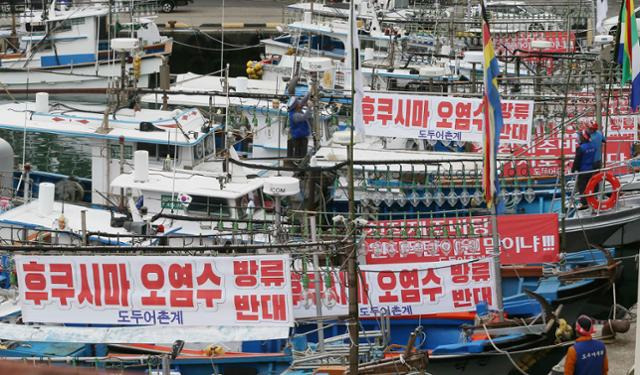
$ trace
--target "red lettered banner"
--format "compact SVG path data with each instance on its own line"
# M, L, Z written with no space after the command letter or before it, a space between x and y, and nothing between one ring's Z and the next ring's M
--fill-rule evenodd
M487 257L493 253L493 242L490 216L425 219L415 220L396 220L375 222L367 229L364 243L367 264L422 263L438 262L446 260L475 259ZM502 215L497 218L498 230L501 243L501 264L525 264L557 261L559 248L558 237L558 219L556 214L524 214L522 215Z
M511 153L523 159L503 163L503 176L507 177L532 175L539 177L560 175L561 169L561 149L564 148L565 162L565 173L570 171L578 144L576 132L584 128L595 121L595 117L583 117L575 124L567 125L565 129L565 137L563 143L557 126L558 122L550 121L545 124L538 124L534 127L535 133L531 146L507 145L500 145L499 153ZM627 115L613 115L608 118L607 141L603 146L607 165L622 162L631 158L631 147L637 136L636 126L637 116ZM620 174L626 172L621 170Z
M208 325L224 326L268 324L274 326L291 326L293 322L289 257L285 255L234 257L170 257L148 256L33 256L15 255L23 320L27 322L135 325L199 326Z
M365 92L362 103L362 112L366 135L465 142L482 142L482 99L395 93L373 92ZM502 100L502 108L504 124L500 138L502 144L514 144L525 145L530 143L534 101Z
M558 53L575 51L575 33L570 33L568 39L565 31L542 31L530 32L520 31L515 33L493 33L492 38L496 47L496 53L500 55L505 54L512 54L517 50L523 52L527 52ZM552 42L552 47L540 50L534 50L531 46L531 42L535 40L543 40Z
M375 317L385 314L395 317L404 317L430 314L473 311L477 303L483 301L495 307L494 277L490 258L473 262L463 261L446 261L435 264L403 263L379 265L362 265L359 286L359 316L364 317ZM348 295L346 287L346 275L334 269L330 271L324 269L320 272L321 278L321 306L323 316L339 316L348 314ZM294 312L295 318L312 318L316 316L314 272L308 270L309 286L305 291L300 273L294 274L292 281Z

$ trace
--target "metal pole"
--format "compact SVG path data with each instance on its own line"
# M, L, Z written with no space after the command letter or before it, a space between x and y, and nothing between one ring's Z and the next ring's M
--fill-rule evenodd
M602 60L599 59L594 62L594 68L593 70L596 76L595 85L595 101L596 99L595 108L596 113L595 117L598 127L602 132L602 103L601 84L602 64Z
M168 354L164 354L162 357L162 375L170 375L170 359Z
M348 188L349 210L349 221L347 227L351 234L351 243L348 247L348 288L349 318L348 327L351 344L349 352L349 374L352 375L358 374L359 354L358 307L358 272L355 239L355 222L354 179L354 166L353 159L355 116L355 103L353 103L355 96L355 81L354 76L356 65L356 60L360 56L354 56L359 46L354 46L354 37L352 34L350 38L351 57L351 93L353 106L351 113L350 141L348 149ZM355 15L355 1L350 1L350 22L356 22ZM350 35L353 29L353 25L349 25L350 29Z
M352 122L351 133L351 142L348 148L349 160L348 186L349 198L349 222L347 227L351 234L351 243L348 247L348 286L349 320L348 324L351 343L349 357L349 374L358 374L359 352L359 335L358 320L359 316L358 305L358 274L357 259L355 239L355 216L353 160L353 144L354 138Z
M497 204L493 204L493 211L491 217L491 221L493 241L493 258L492 265L494 273L495 281L494 285L496 298L496 306L499 313L499 321L504 321L503 310L504 312L501 281L500 250L500 241L497 222Z
M319 102L318 81L317 72L312 74L312 88L311 86L312 94L313 116L313 122L312 133L314 144L313 149L315 153L318 149L320 145L319 124L319 118L318 114L319 110Z
M569 94L569 86L571 82L571 77L573 73L573 65L570 61L568 73L566 77L565 91L561 121L560 159L560 178L561 200L561 234L560 243L562 252L566 247L566 215L567 211L566 198L566 187L565 164L565 159L566 159L564 143L566 134L566 123ZM567 27L571 26L569 16L567 19ZM567 44L570 40L569 35L569 31L567 31ZM574 57L574 51L572 48L570 57Z
M221 49L221 56L220 54L221 63L220 61L221 77L222 77L224 66L224 47L225 41L224 37L225 27L224 23L225 21L225 2L226 1L222 0L221 21L221 43L220 41ZM226 76L228 77L228 71ZM227 83L228 85L228 81L227 79ZM228 106L227 109L228 111Z
M475 93L477 92L476 83L477 79L476 78L476 63L474 62L472 62L472 68L470 76L471 76L471 93Z
M322 283L319 262L319 257L318 252L313 252L314 277L315 299L318 339L318 352L324 352L324 331L322 313L321 287ZM312 242L316 242L316 219L315 215L310 215L309 220L310 230ZM328 294L328 290L324 292Z
M25 203L29 202L31 198L31 191L30 176L29 167L28 167L24 169L24 199Z
M280 214L281 208L281 196L277 195L274 196L275 200L275 220L276 236L276 240L278 244L282 244L283 243L282 239L281 220Z
M119 150L120 154L119 167L120 167L119 171L121 175L124 173L125 156L124 137L120 137L119 140ZM124 187L120 187L120 205L121 207L125 207ZM108 179L109 183L111 182Z
M640 324L636 324L635 341L636 343L634 353L634 373L638 373L640 369L640 345L637 343L640 343ZM638 280L638 293L640 293L640 267L637 262L638 262L638 258L636 258L636 266L638 269L638 276L637 274Z
M86 246L88 242L86 216L87 210L82 210L81 213L81 223L82 239L83 245Z

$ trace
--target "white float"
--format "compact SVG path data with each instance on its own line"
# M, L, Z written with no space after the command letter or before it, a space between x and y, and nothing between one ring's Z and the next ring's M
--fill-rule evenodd
M149 174L149 162L148 151L144 150L139 150L134 152L134 182L147 182Z
M36 95L35 107L35 111L41 113L48 113L49 111L49 94L45 92L37 92Z
M45 182L40 184L39 185L38 210L41 216L46 216L50 215L53 211L54 202L55 194L55 186L53 183Z

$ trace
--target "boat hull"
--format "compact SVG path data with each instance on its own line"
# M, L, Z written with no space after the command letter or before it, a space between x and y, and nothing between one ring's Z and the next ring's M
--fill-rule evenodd
M62 96L66 99L73 99L85 101L90 100L99 100L105 98L107 88L110 80L121 75L121 64L107 61L100 61L96 63L29 70L5 68L0 71L0 95L11 96L20 98L36 92L47 92L51 95ZM151 79L159 70L162 63L162 55L143 57L141 65L141 73L138 83L138 87L147 88L151 84Z
M566 224L566 251L571 252L592 248L592 244L603 245L609 247L616 247L639 241L640 239L640 206L629 208L593 216L589 216L567 219Z

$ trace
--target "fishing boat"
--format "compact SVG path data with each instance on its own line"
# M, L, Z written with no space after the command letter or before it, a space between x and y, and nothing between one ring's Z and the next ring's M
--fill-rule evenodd
M96 98L104 98L110 81L121 76L120 56L110 44L109 36L115 37L119 31L139 40L138 49L132 51L139 64L139 75L137 85L141 87L148 87L153 84L151 78L158 73L163 62L172 53L172 40L161 36L153 18L139 16L128 23L118 24L116 28L108 23L111 19L110 8L104 4L92 3L69 7L61 2L51 1L50 7L39 10L26 10L17 17L18 29L4 36L14 41L6 44L7 48L0 57L1 66L0 75L3 94L18 95L45 91L53 95L64 95L68 98L81 98L86 101L89 94L97 94ZM134 62L130 62L126 66L129 70Z

